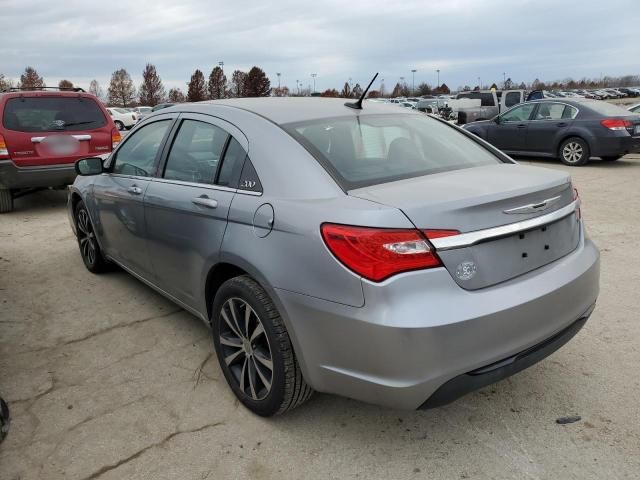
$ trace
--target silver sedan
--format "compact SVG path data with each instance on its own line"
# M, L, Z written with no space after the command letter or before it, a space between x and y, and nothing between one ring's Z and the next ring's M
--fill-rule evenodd
M116 264L212 326L213 344L229 387L246 407L263 417L282 413L305 402L315 390L398 408L432 408L520 371L557 350L582 328L594 307L599 290L599 252L584 230L578 195L566 173L519 165L484 141L448 123L413 110L366 101L362 109L349 108L339 99L309 98L255 98L178 105L145 117L107 159L89 158L75 164L79 175L69 192L69 214L84 263L91 272L101 272Z

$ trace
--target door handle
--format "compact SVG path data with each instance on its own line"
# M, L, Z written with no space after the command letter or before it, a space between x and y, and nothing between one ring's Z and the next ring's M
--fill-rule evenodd
M136 185L133 185L127 189L128 192L135 195L139 195L142 193L142 189Z
M209 198L208 196L205 195L191 199L193 204L204 207L213 209L217 208L218 204L217 200Z
M517 128L520 129L526 128L526 124L521 124L517 125Z
M566 127L567 125L567 123L565 122L564 122L557 123L557 126L560 127Z

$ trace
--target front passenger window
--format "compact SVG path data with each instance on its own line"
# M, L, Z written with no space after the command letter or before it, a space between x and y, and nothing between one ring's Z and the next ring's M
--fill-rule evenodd
M152 175L155 164L156 157L161 144L171 124L171 120L163 120L146 125L127 138L116 154L113 173L117 174L139 176L147 177Z

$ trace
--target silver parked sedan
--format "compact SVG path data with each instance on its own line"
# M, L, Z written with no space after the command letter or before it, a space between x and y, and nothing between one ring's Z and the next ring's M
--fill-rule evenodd
M570 340L583 326L594 307L599 290L599 252L584 230L579 199L567 173L519 165L484 141L448 123L408 109L365 101L363 109L346 108L342 100L318 98L255 98L178 105L146 117L105 161L94 157L77 162L79 176L69 191L69 214L86 268L99 273L113 262L212 326L214 346L223 372L233 392L250 410L265 416L281 413L306 401L315 389L387 406L413 409L439 406L536 363Z

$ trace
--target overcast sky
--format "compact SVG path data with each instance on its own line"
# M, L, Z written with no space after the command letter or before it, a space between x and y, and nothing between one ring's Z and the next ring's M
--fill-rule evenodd
M317 73L317 89L340 88L348 78L365 85L377 70L388 91L403 76L411 86L411 69L416 69L415 82L436 83L436 69L440 69L440 80L453 88L464 85L488 84L502 81L503 72L515 81L549 80L639 73L639 0L580 1L576 0L444 0L400 1L294 0L246 1L173 0L79 1L0 0L0 72L16 80L27 64L35 67L48 85L54 85L64 77L85 88L93 77L106 89L112 71L125 67L138 85L146 61L155 64L166 86L183 88L194 69L199 68L207 74L221 60L229 77L233 69L248 69L255 64L262 67L277 87L277 72L281 72L281 83L295 89L296 80L312 85L311 73Z

